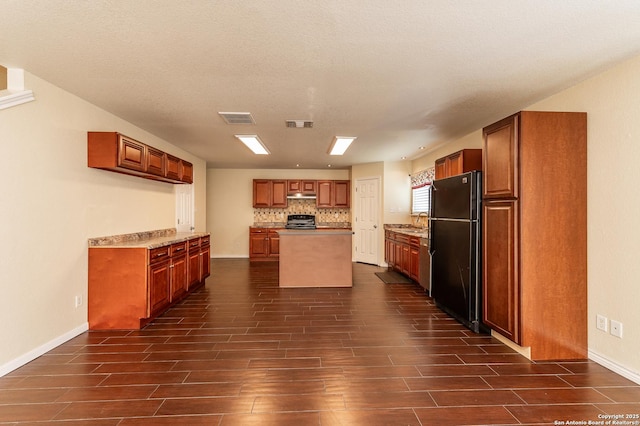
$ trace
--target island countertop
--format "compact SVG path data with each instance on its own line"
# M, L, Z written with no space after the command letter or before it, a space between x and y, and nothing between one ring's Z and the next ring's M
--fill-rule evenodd
M353 235L353 231L350 229L284 229L276 231L279 235L314 235L318 236L329 235Z

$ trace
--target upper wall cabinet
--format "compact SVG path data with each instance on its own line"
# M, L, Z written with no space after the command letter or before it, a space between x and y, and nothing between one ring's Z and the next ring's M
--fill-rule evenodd
M350 208L350 181L346 180L332 180L328 181L317 181L317 191L316 206L319 208Z
M287 194L286 190L287 184L287 180L278 180L256 179L253 182L253 208L268 208L272 207L281 208L287 207Z
M116 132L88 132L88 167L102 169L170 183L193 183L193 165L189 162L183 160Z
M458 151L435 161L435 179L440 179L458 175L464 173L474 170L482 170L482 149L463 149L465 150Z
M350 180L285 180L253 179L253 208L284 208L288 207L287 194L297 194L316 197L316 208L350 208Z

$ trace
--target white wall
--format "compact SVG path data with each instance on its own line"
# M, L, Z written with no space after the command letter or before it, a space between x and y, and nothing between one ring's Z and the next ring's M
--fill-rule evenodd
M590 358L636 381L640 380L640 252L638 246L640 239L640 101L640 57L638 57L533 105L521 108L525 110L572 111L583 111L588 113L588 319L588 342ZM465 147L481 147L482 134L480 129L471 134L414 161L412 169L416 171L432 166L437 158ZM595 328L597 313L623 323L623 339L618 338ZM540 226L544 226L544 218L540 218ZM539 169L544 173L544 164Z
M253 223L253 179L311 179L350 180L350 170L308 170L286 169L207 169L207 229L212 235L212 257L242 257L247 258L249 254L249 228Z
M34 91L36 101L0 111L0 140L2 144L4 182L1 194L0 213L0 279L3 294L0 300L0 376L87 328L87 239L93 237L175 227L175 201L173 185L94 169L87 168L86 132L92 130L118 131L194 163L197 230L204 231L206 213L204 200L206 165L203 161L144 131L26 72L25 87ZM75 295L82 296L84 304L76 309L74 305Z

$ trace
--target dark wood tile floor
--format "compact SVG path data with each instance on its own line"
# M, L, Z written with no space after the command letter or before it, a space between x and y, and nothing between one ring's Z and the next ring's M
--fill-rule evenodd
M141 331L87 332L0 379L0 424L39 425L43 424L112 426L149 425L486 425L555 424L572 421L598 422L603 414L640 414L640 386L590 361L532 363L487 335L475 335L438 310L417 284L383 284L373 273L382 269L370 265L354 264L354 289L278 289L276 264L233 260L212 260L212 275L201 289Z

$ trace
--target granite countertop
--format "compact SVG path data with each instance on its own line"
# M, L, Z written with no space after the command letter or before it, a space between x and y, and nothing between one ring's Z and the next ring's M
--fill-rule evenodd
M209 233L203 232L176 232L175 228L168 229L142 232L101 237L89 239L89 247L94 248L146 248L151 249L166 246L175 243L187 241L192 239L210 235Z
M415 227L411 225L405 224L385 224L383 229L410 236L416 236L422 238L429 238L429 232L428 228L421 228Z

